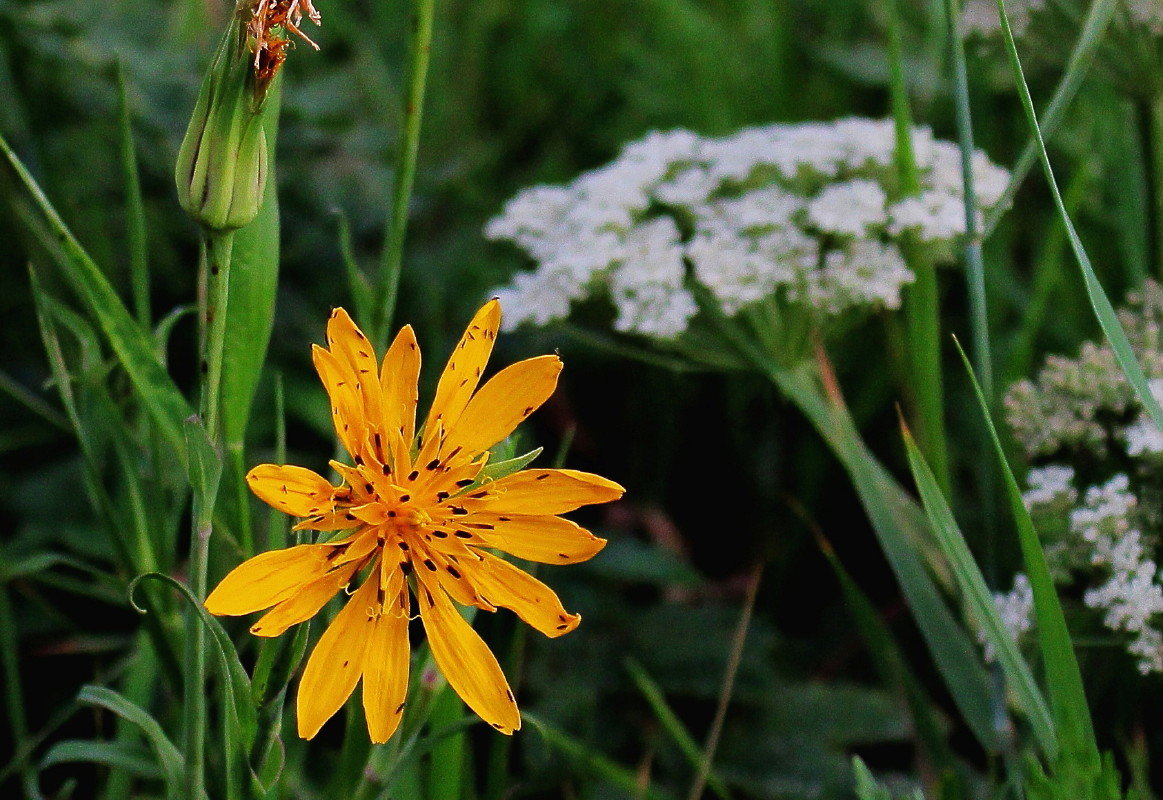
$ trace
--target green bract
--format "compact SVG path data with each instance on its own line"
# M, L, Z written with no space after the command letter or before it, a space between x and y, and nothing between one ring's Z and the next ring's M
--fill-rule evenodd
M268 171L267 145L260 115L266 92L256 91L246 39L246 29L239 16L235 16L203 81L195 109L180 149L175 169L175 177L180 205L206 227L215 230L229 230L243 227L255 218L261 205Z

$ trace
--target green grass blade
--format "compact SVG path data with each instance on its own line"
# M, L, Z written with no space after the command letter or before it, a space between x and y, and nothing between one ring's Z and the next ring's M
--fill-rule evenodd
M139 728L142 732L155 756L167 790L167 797L176 799L181 797L181 783L184 769L182 755L171 741L159 724L150 714L118 693L105 687L89 685L82 688L77 699L82 704L97 706L116 714Z
M1063 762L1097 770L1099 756L1081 674L1065 618L1041 544L1021 495L1021 491L1009 465L982 390L958 342L958 351L966 367L1002 471L1007 495L1017 528L1024 567L1032 588L1037 635L1042 652L1051 711L1057 733Z
M151 325L150 295L150 283L145 215L138 164L133 137L126 76L123 64L119 59L116 68L116 78L118 89L118 99L120 147L126 207L126 228L134 311L139 324L145 329Z
M147 779L169 778L159 768L155 759L140 747L118 742L87 740L63 740L55 743L42 758L39 765L41 770L61 764L82 762L99 764L114 770L121 771ZM167 797L177 797L172 792Z
M830 544L821 533L817 532L817 543L836 576L846 603L861 636L865 641L875 668L885 684L899 691L909 709L921 753L928 758L940 773L951 774L955 771L955 759L943 735L932 704L879 613L843 565Z
M1068 60L1062 80L1057 85L1043 116L1042 128L1047 138L1051 137L1065 117L1065 112L1076 95L1091 65L1095 61L1094 54L1116 10L1117 0L1096 0L1091 5L1081 32ZM987 238L993 233L1001 219L1008 210L1021 184L1037 160L1039 142L1035 137L1026 145L1012 170L1009 182L999 201L989 213L984 222L983 238Z
M1163 430L1163 409L1150 391L1144 374L1109 299L1104 291L1072 222L1057 184L1045 145L1006 13L1004 0L997 0L1002 29L1017 91L1037 149L1038 155L1058 213L1065 227L1070 244L1080 268L1088 297L1097 319L1113 350L1117 361L1133 387L1138 398L1154 423Z
M522 719L537 731L548 745L557 750L608 783L633 797L641 797L653 800L673 800L671 795L651 786L642 786L638 775L537 717L527 712L522 712Z
M985 749L991 751L999 745L990 710L992 706L991 682L975 645L952 614L926 564L933 568L945 567L936 551L923 561L920 555L933 548L925 515L861 441L852 420L839 398L827 399L791 373L776 370L770 374L783 393L809 418L839 459L851 479L875 533L937 667L967 725Z
M229 733L237 739L242 752L248 752L255 739L257 728L257 715L252 701L250 681L239 659L231 639L218 620L209 613L188 587L171 577L160 573L147 573L136 578L129 584L129 596L138 611L142 612L135 599L136 590L145 580L156 580L175 588L200 617L203 625L211 632L227 696L226 709L227 715L233 724L228 727Z
M1025 713L1041 750L1051 761L1057 754L1059 745L1050 713L1028 665L1024 660L1002 621L995 602L983 576L932 473L911 434L902 422L902 432L910 468L935 535L952 567L968 609L986 634L998 655L998 662L1019 706Z
M638 662L632 658L626 658L623 662L625 668L661 725L696 771L700 769L703 758L702 750L681 721L670 707L661 688ZM724 800L731 800L732 796L723 781L713 772L707 772L706 783L716 795Z
M189 405L155 356L149 331L137 324L105 276L69 230L31 175L1 135L0 154L15 174L31 207L21 204L22 217L33 233L38 235L73 290L79 295L99 326L129 377L141 401L184 465L186 461L185 443L180 424L192 413Z
M936 265L924 254L911 234L906 235L901 249L916 280L905 291L903 310L908 332L905 344L908 362L909 379L905 388L914 405L921 443L944 489L949 487L947 440L945 433L939 297ZM916 196L922 188L912 142L913 123L903 61L902 25L898 7L899 0L885 2L888 24L888 49L890 72L890 95L895 137L895 164L901 187L900 197Z

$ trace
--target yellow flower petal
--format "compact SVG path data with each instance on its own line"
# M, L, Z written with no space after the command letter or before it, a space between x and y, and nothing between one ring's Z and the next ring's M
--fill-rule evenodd
M556 637L572 631L580 622L580 615L566 612L558 597L548 586L517 567L487 552L482 552L483 561L478 569L474 569L471 576L480 593L494 605L512 610L525 622L547 636Z
M421 363L421 355L414 331L410 326L405 326L399 332L383 358L380 377L385 407L384 411L386 431L399 431L403 441L409 448L415 435L415 423L418 400L418 380ZM405 465L391 465L397 469L404 469Z
M624 489L616 483L594 474L564 469L532 469L518 472L487 484L462 498L456 498L451 501L452 505L468 511L490 511L505 515L513 514L554 515L568 512L584 505L609 502L622 496Z
M383 415L384 399L373 347L366 337L343 308L335 308L327 324L327 340L332 353L344 370L354 381L361 399L366 421L371 429L382 430L384 422Z
M531 561L554 564L578 563L590 559L605 546L606 540L598 537L571 521L557 516L537 515L505 515L483 511L463 518L462 526L479 537L489 547L500 549L514 556Z
M341 365L333 354L325 349L313 344L312 349L313 361L320 378L330 398L333 421L337 435L350 454L357 455L362 452L367 436L367 428L360 391L357 387L359 381Z
M247 475L247 483L256 496L273 507L293 516L304 517L327 512L333 508L332 495L335 488L323 477L308 469L292 465L263 464L255 467Z
M323 634L308 660L297 694L297 721L299 737L312 739L327 720L331 718L352 693L361 674L364 661L364 654L375 625L374 607L379 586L378 571L374 571L346 604Z
M264 637L276 637L282 634L291 626L302 622L314 616L341 588L347 584L359 567L359 562L350 562L300 587L297 591L277 605L250 628L252 634Z
M362 699L370 737L373 743L385 743L395 731L402 717L408 685L410 650L408 634L409 607L407 590L401 573L396 569L384 594L387 599L383 613L376 619L368 641L363 662L363 682Z
M510 734L521 727L520 715L505 677L496 659L481 638L463 618L446 595L432 579L418 572L422 586L419 592L421 615L433 656L450 685L473 711L499 731Z
M299 545L292 548L266 552L245 561L230 572L206 599L205 606L211 614L235 616L253 613L273 606L285 600L305 585L324 575L330 565L326 557L332 548L327 545Z
M547 355L521 361L502 370L487 382L471 399L453 430L446 436L446 447L461 447L464 455L472 456L486 449L509 436L517 426L542 405L555 390L562 367L562 361L555 355Z
M494 299L485 304L475 315L449 359L439 381L436 394L425 424L425 439L431 437L436 429L436 421L443 421L445 431L451 430L457 423L477 386L492 351L501 316L500 303Z

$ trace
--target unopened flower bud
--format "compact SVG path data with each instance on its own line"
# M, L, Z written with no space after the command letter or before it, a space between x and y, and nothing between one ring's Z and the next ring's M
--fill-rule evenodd
M194 112L179 152L175 172L179 200L183 208L206 227L217 230L227 230L242 227L254 219L261 205L268 169L267 145L261 112L263 96L256 94L244 16L236 14L202 84Z

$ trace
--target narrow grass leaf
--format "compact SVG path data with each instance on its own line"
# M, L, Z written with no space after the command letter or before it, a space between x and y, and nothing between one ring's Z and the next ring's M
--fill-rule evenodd
M1058 742L1052 718L1032 673L1002 621L995 602L982 574L933 475L910 432L902 423L902 432L910 468L935 536L953 569L963 596L973 618L985 633L997 656L1008 685L1027 718L1042 753L1051 761L1058 753Z
M54 744L42 758L38 768L43 770L53 766L69 763L93 763L102 765L114 770L120 770L145 779L159 779L165 777L154 758L149 752L138 746L117 742L93 740L63 740ZM168 797L178 797L173 793L167 793Z
M135 595L138 587L147 580L160 581L178 590L180 596L198 613L202 622L212 634L227 697L226 710L234 723L230 732L236 737L243 752L248 752L255 740L257 729L257 715L251 699L250 681L239 659L230 637L216 618L211 615L186 585L167 575L159 573L147 573L137 577L130 583L128 591L131 602L140 614L145 612L136 602Z
M839 459L851 479L883 551L893 571L913 617L961 715L982 746L990 752L999 744L990 711L992 707L990 681L977 648L953 615L928 568L949 570L931 537L923 510L916 504L861 441L852 420L838 398L827 399L793 372L774 370L770 375L784 393L809 418Z
M667 702L663 691L641 665L634 658L626 658L623 662L624 666L660 724L695 770L699 769L704 757L700 747ZM731 800L732 795L723 782L714 772L708 772L706 783L716 795L724 800Z
M821 534L817 533L817 543L832 568L859 633L867 645L876 670L886 684L898 690L908 706L921 752L941 774L954 774L956 765L955 758L943 733L932 703L878 611L841 562L831 545Z
M155 420L159 429L185 464L186 454L181 424L191 413L189 405L154 354L153 343L148 331L136 322L100 269L72 234L32 176L0 135L0 155L15 174L27 200L32 205L19 204L20 216L33 234L37 235L71 287L79 295L99 326L129 377L143 405Z
M147 327L151 324L150 287L145 213L137 158L134 144L126 74L122 63L119 59L116 66L116 79L118 90L119 141L125 196L126 233L135 317L141 326Z
M1145 375L1136 357L1109 299L1104 291L1072 222L1058 187L1045 145L1006 13L1004 0L997 0L1003 33L1016 88L1037 149L1038 155L1058 213L1065 227L1070 244L1080 268L1089 300L1102 330L1110 343L1119 364L1147 413L1158 428L1163 429L1163 409L1149 389Z
M958 342L957 348L966 367L1002 471L1007 494L1017 528L1024 566L1032 588L1037 633L1045 667L1047 689L1063 762L1076 764L1080 769L1097 768L1099 756L1081 674L1064 615L1042 546L1016 480L1008 462L982 390Z
M1076 95L1095 58L1095 53L1117 8L1117 0L1096 0L1091 5L1079 36L1071 52L1062 78L1056 87L1043 116L1042 129L1046 138L1051 138L1064 118L1067 108ZM1011 172L1009 181L999 201L989 213L983 224L983 238L989 237L1011 205L1020 186L1038 158L1038 140L1034 137L1025 147Z
M638 775L631 770L616 763L604 755L554 727L538 717L523 711L521 717L537 731L548 745L574 760L578 764L618 789L634 797L643 797L652 800L673 800L670 794L652 786L643 786Z
M120 694L105 687L87 685L82 688L78 695L78 702L103 708L121 717L141 730L155 757L167 790L167 797L181 798L181 785L184 768L182 755L165 733L156 719L143 709Z

